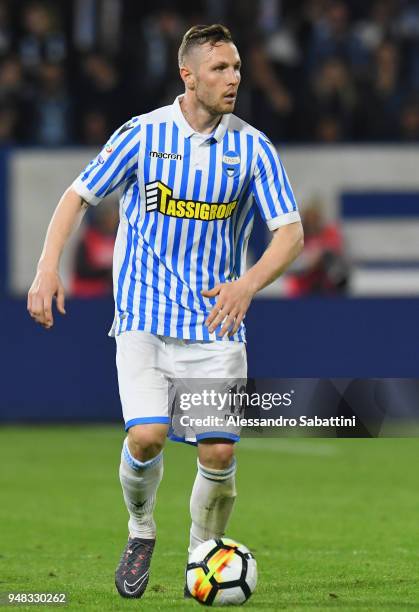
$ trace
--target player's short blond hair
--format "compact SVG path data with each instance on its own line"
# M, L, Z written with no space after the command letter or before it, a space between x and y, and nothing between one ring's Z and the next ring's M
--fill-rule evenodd
M233 42L231 34L228 28L220 24L213 24L211 25L196 25L191 28L184 34L178 53L178 61L180 67L184 65L185 57L192 47L209 43L213 46L220 42Z

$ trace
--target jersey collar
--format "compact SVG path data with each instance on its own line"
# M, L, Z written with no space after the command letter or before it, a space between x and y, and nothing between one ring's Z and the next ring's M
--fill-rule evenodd
M184 135L188 138L197 132L186 120L180 107L180 99L184 96L179 94L176 98L172 106L173 111L174 119L179 128L183 131ZM218 142L222 140L228 127L230 116L230 114L224 114L221 119L212 137Z

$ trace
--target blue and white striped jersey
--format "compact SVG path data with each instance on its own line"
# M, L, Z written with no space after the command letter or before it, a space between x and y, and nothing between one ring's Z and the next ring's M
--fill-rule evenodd
M198 134L185 120L177 97L173 104L133 118L114 133L103 149L73 183L73 188L88 203L94 205L117 188L121 188L120 205L120 222L115 247L113 272L114 276L115 317L111 333L118 334L130 330L143 330L160 335L196 340L220 340L216 332L210 334L204 323L217 298L203 298L200 290L211 288L218 283L231 281L244 274L246 251L256 207L271 230L300 219L291 187L284 168L272 143L260 132L234 115L224 115L213 135ZM245 341L245 332L243 323L231 340Z

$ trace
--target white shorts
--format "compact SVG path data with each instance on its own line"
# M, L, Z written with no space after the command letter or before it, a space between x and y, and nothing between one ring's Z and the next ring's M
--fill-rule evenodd
M116 359L120 395L126 431L133 425L153 423L171 424L177 398L188 389L191 379L195 379L198 384L192 384L193 390L202 389L202 381L216 378L215 387L219 390L245 384L247 375L247 365L246 348L244 343L233 341L202 342L159 336L146 332L133 330L121 334L116 337L117 350ZM195 427L192 425L184 428L184 433L169 431L169 435L172 439L194 443L205 438L227 438L237 442L239 438L239 429L230 427L212 427L207 425ZM215 415L219 416L217 409L205 407L205 416L212 410Z

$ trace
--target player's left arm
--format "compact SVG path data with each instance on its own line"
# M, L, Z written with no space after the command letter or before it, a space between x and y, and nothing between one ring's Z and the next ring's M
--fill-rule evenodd
M221 323L220 337L227 333L231 336L237 331L255 294L278 278L296 258L303 248L303 231L296 203L291 186L283 165L275 148L265 136L261 135L259 139L259 147L253 177L253 196L261 215L274 235L270 244L256 264L237 280L229 283L222 283L207 291L201 291L205 297L218 297L217 301L206 320L206 324L212 333Z
M270 284L283 273L300 253L303 247L303 229L300 221L282 226L274 231L273 239L259 260L241 277L234 282L218 284L212 289L201 293L206 297L213 297L218 296L218 300L205 321L211 333L223 322L219 335L224 336L228 331L230 336L237 331L248 309L253 298L257 292Z

